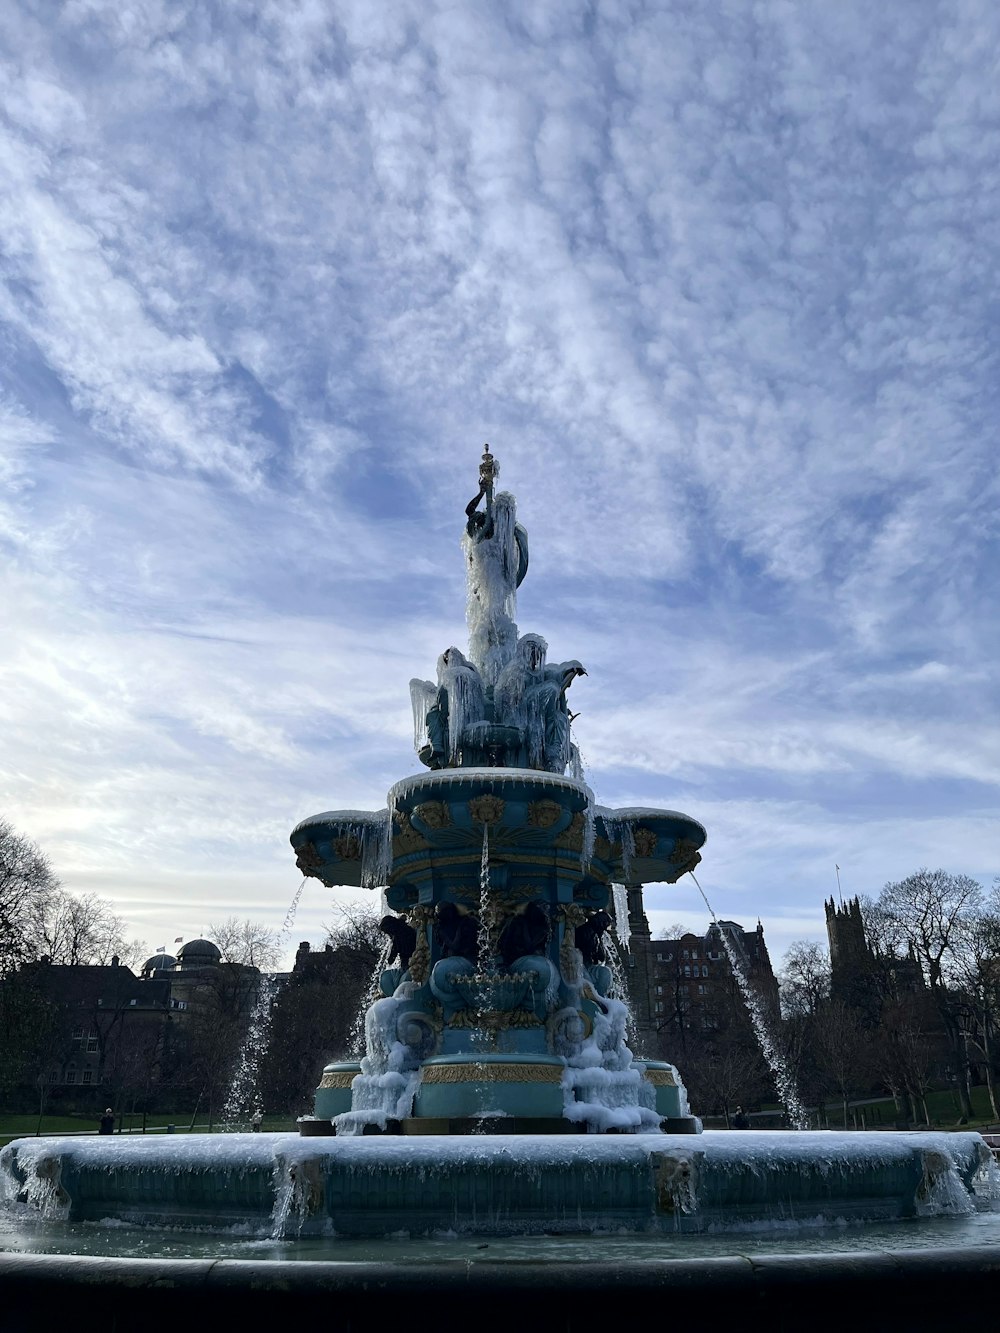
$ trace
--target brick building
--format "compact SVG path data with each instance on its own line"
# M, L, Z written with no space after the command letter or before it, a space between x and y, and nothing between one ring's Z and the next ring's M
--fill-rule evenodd
M637 1031L647 1050L667 1050L687 1033L707 1033L718 1027L724 1014L743 1006L730 957L737 958L752 986L770 1008L778 1009L778 988L760 921L750 932L734 921L724 920L711 923L704 935L688 933L676 939L653 939L643 907L641 886L628 886L630 942L628 959L629 989Z

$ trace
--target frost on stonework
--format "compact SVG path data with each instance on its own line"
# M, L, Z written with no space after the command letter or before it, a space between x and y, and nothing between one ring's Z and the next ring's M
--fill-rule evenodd
M444 650L437 662L437 682L416 678L410 682L415 748L423 763L433 769L456 767L508 767L564 774L570 765L579 773L579 756L571 738L571 718L566 693L576 678L586 673L579 660L548 664L548 645L539 634L518 635L515 596L528 568L528 534L517 521L515 499L508 491L493 495L498 466L487 445L480 467L480 490L466 509L467 522L461 543L466 564L468 655L454 646Z

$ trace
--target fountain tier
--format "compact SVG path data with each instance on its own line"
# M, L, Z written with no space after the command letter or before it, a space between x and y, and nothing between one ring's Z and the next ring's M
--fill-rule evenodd
M745 1228L751 1224L886 1219L972 1212L970 1188L989 1157L980 1136L969 1133L908 1134L708 1132L698 1138L660 1134L624 1137L450 1137L304 1140L294 1135L193 1136L175 1139L20 1140L0 1153L7 1193L30 1202L48 1220L115 1220L152 1225L221 1226L249 1223L253 1229L278 1236L332 1231L339 1236L388 1236L403 1230L415 1235L445 1232L491 1235L624 1229L641 1232L694 1232Z

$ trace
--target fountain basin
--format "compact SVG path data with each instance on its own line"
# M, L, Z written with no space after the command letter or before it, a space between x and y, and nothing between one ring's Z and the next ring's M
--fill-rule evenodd
M572 1128L563 1121L564 1095L561 1085L566 1062L556 1058L542 1056L485 1053L436 1057L424 1062L414 1106L415 1117L443 1120L475 1118L513 1117L563 1122L566 1132Z
M746 1224L907 1218L925 1213L972 1212L972 1179L990 1163L989 1151L978 1133L856 1133L717 1131L694 1137L665 1134L618 1135L302 1138L296 1135L195 1135L179 1138L15 1140L0 1155L7 1193L44 1218L74 1221L112 1218L136 1224L221 1228L238 1222L278 1234L307 1234L330 1229L343 1236L388 1236L398 1232L511 1235L622 1229L643 1232L694 1232L745 1228Z
M314 1101L315 1117L324 1120L330 1120L335 1116L351 1110L353 1081L361 1071L360 1060L328 1063L324 1068Z

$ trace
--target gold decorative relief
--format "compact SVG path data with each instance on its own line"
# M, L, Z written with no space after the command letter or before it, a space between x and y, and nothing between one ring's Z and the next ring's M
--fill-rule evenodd
M502 818L505 808L505 800L492 795L486 795L469 800L468 807L470 816L474 822L488 825L496 823Z
M543 829L551 828L560 818L563 812L563 807L553 800L544 799L529 803L527 809L527 822L531 826Z
M672 1070L661 1069L645 1069L645 1078L653 1087L667 1086L672 1087L677 1086L677 1081Z
M395 831L393 839L393 850L405 854L413 851L429 849L430 845L424 836L414 828L408 815L402 811L397 811L394 815Z
M692 869L699 864L702 858L695 844L689 840L679 838L668 858L670 863L678 867L684 872Z
M359 1070L344 1070L342 1071L328 1071L323 1074L319 1086L324 1089L351 1089L354 1078L358 1076Z
M306 842L296 853L296 864L298 868L304 875L316 877L319 870L323 864L323 860L312 842Z
M654 855L657 843L657 834L652 830L642 825L633 830L634 855L639 858L649 858Z
M579 812L574 815L569 826L555 838L554 843L555 847L576 851L581 851L583 846L585 823L583 812Z
M445 1065L425 1065L421 1072L421 1083L426 1084L488 1083L538 1083L557 1084L561 1082L563 1070L561 1065L505 1063L484 1063Z
M451 824L450 812L446 804L440 801L428 801L416 806L413 811L413 815L428 827L434 829L442 829Z

